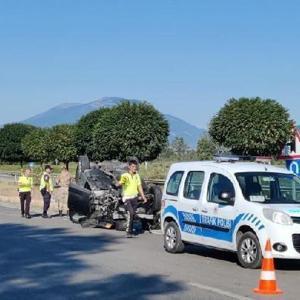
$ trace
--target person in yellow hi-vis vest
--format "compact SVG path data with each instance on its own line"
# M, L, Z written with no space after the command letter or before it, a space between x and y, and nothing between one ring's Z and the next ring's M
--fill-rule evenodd
M43 212L42 217L44 218L48 218L48 210L50 206L52 191L53 193L53 182L51 176L52 168L50 165L46 165L45 167L45 171L42 176L40 182L40 191L42 195L44 204L43 208Z
M131 238L133 233L133 221L138 204L138 196L140 195L145 204L147 201L143 191L141 179L138 173L138 162L135 160L129 160L128 172L122 174L120 180L114 184L117 186L122 186L122 199L124 203L125 207L127 211L127 226L126 230L128 238Z
M31 194L33 186L33 179L31 175L31 170L30 168L26 168L23 174L19 177L18 182L18 188L20 201L21 207L21 216L26 218L29 219L31 218L30 211Z

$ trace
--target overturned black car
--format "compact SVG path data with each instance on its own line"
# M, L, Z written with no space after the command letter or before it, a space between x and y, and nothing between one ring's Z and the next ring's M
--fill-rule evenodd
M121 196L121 190L115 187L114 182L115 178L125 171L126 165L118 162L98 164L91 164L87 156L80 156L76 174L75 183L71 183L69 190L68 205L70 218L74 223L79 223L84 227L95 227L114 228L117 230L126 230L127 214ZM150 184L146 184L143 180L143 187L145 195L148 200L146 204L141 202L138 207L135 222L135 227L144 230L158 229L160 226L160 219L161 199L162 195L160 186Z

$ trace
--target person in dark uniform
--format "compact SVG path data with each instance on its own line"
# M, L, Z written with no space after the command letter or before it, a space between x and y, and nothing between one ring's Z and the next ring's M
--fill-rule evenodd
M42 195L44 203L42 218L48 218L48 210L50 206L52 191L53 193L53 182L51 176L52 168L50 165L46 165L45 167L45 171L42 176L41 178L40 185L40 191Z

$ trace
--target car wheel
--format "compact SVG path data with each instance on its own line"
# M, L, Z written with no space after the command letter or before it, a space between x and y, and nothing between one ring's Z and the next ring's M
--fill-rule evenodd
M238 260L241 266L245 268L256 269L260 267L261 266L262 258L262 254L260 245L259 241L257 237L254 233L249 231L241 235L238 241L237 252Z
M172 222L167 223L166 227L165 225L164 236L164 247L167 252L174 253L178 253L183 252L184 248L184 244L181 239L181 236L180 231L176 223L172 221Z
M156 185L151 185L149 188L149 193L153 195L153 199L152 210L155 212L160 211L161 207L162 192L160 187Z
M79 163L81 167L80 170L80 172L84 172L86 170L90 169L90 163L89 159L87 155L83 155L79 157Z

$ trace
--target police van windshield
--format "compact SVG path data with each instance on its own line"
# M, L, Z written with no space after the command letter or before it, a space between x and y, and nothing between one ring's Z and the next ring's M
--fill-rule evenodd
M244 196L246 200L250 201L257 202L272 204L300 204L300 178L294 175L280 173L258 172L247 172L243 173L236 173L236 177L238 181Z

